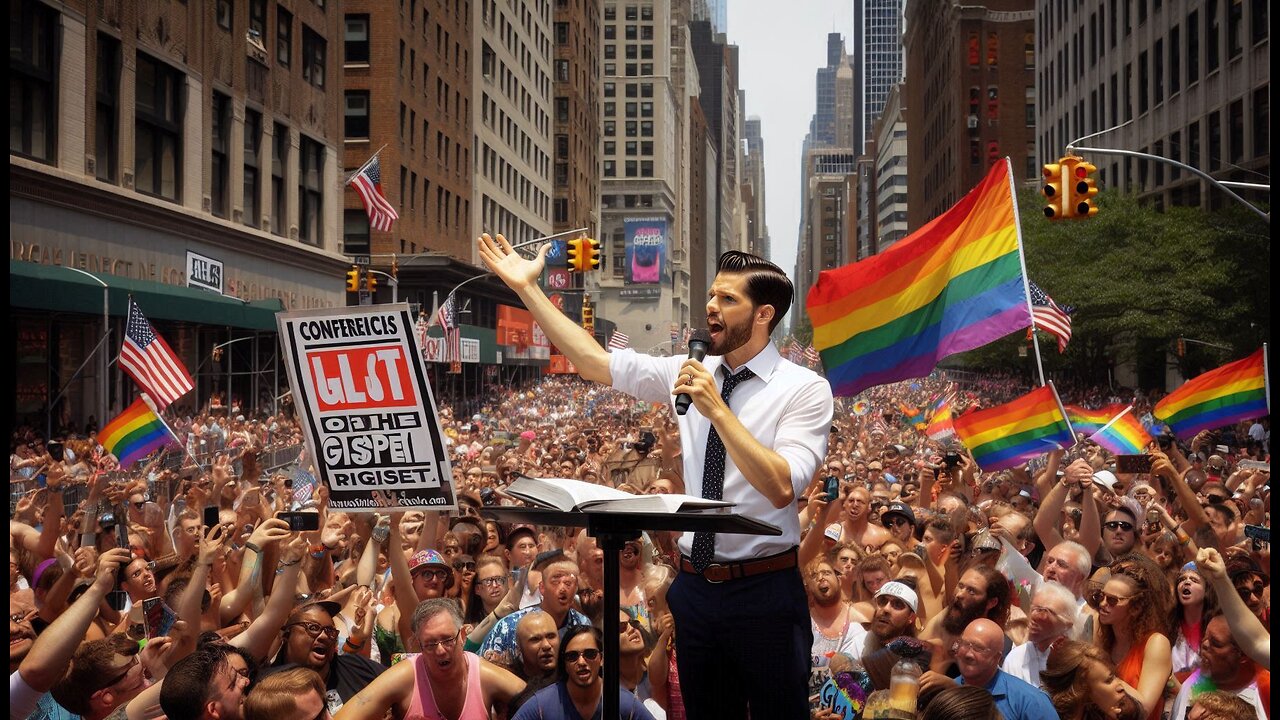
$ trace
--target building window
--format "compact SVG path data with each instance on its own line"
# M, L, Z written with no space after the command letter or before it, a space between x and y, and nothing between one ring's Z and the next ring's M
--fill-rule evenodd
M260 226L259 200L260 182L259 157L262 128L262 114L255 110L246 107L245 114L243 150L243 171L242 220L244 224L256 228Z
M55 64L57 12L38 2L11 2L10 17L11 48L10 75L10 152L46 162L53 162L56 121Z
M277 5L276 57L278 64L284 67L289 67L291 60L293 17L291 13L282 6Z
M370 249L370 228L368 214L362 209L345 209L344 218L343 253L348 254L367 254Z
M349 139L363 139L369 137L369 109L370 95L369 91L346 91L345 96L344 123L345 137ZM402 120L404 107L402 103ZM401 129L403 134L403 125Z
M640 160L640 177L653 177L653 161L649 160Z
M557 45L567 45L569 41L569 25L565 22L556 22L554 30Z
M1024 69L1035 69L1035 48L1034 33L1026 33L1024 36Z
M1269 154L1269 86L1254 91L1252 105L1252 121L1253 155L1258 158Z
M1180 52L1180 28L1176 25L1170 29L1169 36L1169 54L1168 58L1169 76L1169 91L1171 96L1177 94L1180 90L1181 81L1180 70L1181 57Z
M1027 127L1034 127L1036 119L1035 108L1036 89L1033 87L1027 87L1025 91L1025 123Z
M1148 98L1149 79L1148 68L1148 56L1146 51L1139 53L1138 82L1137 90L1138 96L1138 109L1139 115L1146 113L1149 109Z
M95 175L100 180L113 183L117 181L118 159L118 125L120 69L120 42L113 37L100 33L97 38L96 97L95 128Z
M218 26L225 30L230 31L233 23L233 4L232 0L217 0L216 7L216 18Z
M288 227L287 214L287 198L285 181L289 158L290 139L289 130L286 126L276 123L273 127L273 136L271 194L271 230L274 234L282 236L286 235Z
M249 33L252 39L261 44L265 43L266 4L266 0L250 0L249 5Z
M300 157L299 192L300 211L299 216L299 240L310 244L319 245L323 242L323 177L324 145L304 135L300 138Z
M999 42L997 33L992 32L988 34L987 43L987 51L986 64L991 67L996 67L998 63L998 58Z
M137 57L135 166L135 188L140 192L173 200L178 200L182 139L182 96L183 78L182 73L140 52Z
M214 91L212 102L211 155L211 182L210 186L211 212L216 216L225 218L228 214L228 180L229 176L228 159L228 140L230 132L230 98L224 94Z
M1228 52L1228 59L1233 59L1241 54L1243 49L1243 0L1233 0L1227 4L1228 19L1227 28Z
M302 70L303 80L318 88L324 89L325 77L326 41L309 27L303 24L303 47Z
M604 177L616 177L616 161L612 160L605 160L603 163L603 173Z
M1229 132L1229 156L1232 163L1239 163L1244 161L1244 111L1243 100L1238 100L1231 103L1228 108Z
M1198 81L1199 73L1199 49L1200 41L1199 34L1198 11L1192 11L1187 17L1186 27L1187 47L1186 59L1187 63L1187 78L1188 86Z
M556 122L569 122L569 100L565 97L556 97L555 102Z
M555 70L557 82L568 82L570 74L569 71L569 64L568 60L555 60Z
M553 222L558 223L564 223L568 221L568 200L563 198L558 198L554 200L553 209Z
M1206 0L1205 6L1206 12L1206 73L1212 73L1218 69L1220 61L1220 37L1219 0Z
M344 21L344 63L350 64L363 63L368 63L370 55L369 32L369 15L346 15Z

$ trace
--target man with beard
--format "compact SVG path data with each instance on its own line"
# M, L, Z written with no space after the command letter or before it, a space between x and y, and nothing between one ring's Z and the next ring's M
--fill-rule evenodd
M516 633L522 662L506 668L526 683L526 688L511 701L509 709L513 713L536 692L555 681L555 672L560 640L555 620L548 614L539 610L525 615L517 622Z
M516 611L499 620L480 646L478 653L483 658L512 667L519 662L520 651L517 640L517 626L524 616L540 610L550 616L561 633L580 625L590 625L590 619L572 607L577 594L579 568L573 561L565 559L552 562L543 568L540 589L542 599L540 604Z
M806 573L806 586L810 608L813 637L811 656L812 666L810 684L810 692L816 691L829 676L827 669L832 657L838 653L858 657L865 640L866 632L860 623L864 619L855 613L851 603L842 600L838 576L829 560L819 559L810 564Z
M1009 652L1002 665L1002 669L1011 675L1034 685L1039 685L1041 672L1046 668L1050 649L1056 641L1069 635L1074 625L1077 613L1074 596L1068 589L1057 583L1052 581L1042 584L1033 596L1029 616L1028 641L1015 647Z
M736 511L781 527L780 536L726 535L687 532L680 538L681 571L669 591L668 601L680 631L675 638L685 708L690 719L721 718L770 717L797 717L808 713L807 688L811 630L796 550L800 537L796 500L825 457L833 413L832 387L820 375L782 359L770 336L792 304L793 288L784 271L761 258L734 250L721 255L706 305L708 347L705 359L656 358L625 349L608 352L583 328L555 308L538 285L549 244L531 261L520 256L500 234L496 240L485 234L478 239L477 250L485 265L515 291L551 341L571 360L583 378L610 385L643 401L676 403L678 396L687 396L692 407L678 417L686 493L736 503Z
M1008 580L998 571L986 565L979 564L971 567L962 574L956 586L952 601L944 613L931 619L920 637L934 644L935 650L931 666L934 671L942 673L950 670L954 659L952 652L955 642L969 625L975 620L983 618L994 621L999 628L1007 624L1010 610L1011 594ZM1005 638L1005 652L1012 646L1011 642ZM1003 653L996 656L997 667Z
M1266 720L1269 716L1269 671L1262 669L1245 655L1232 635L1225 616L1217 615L1208 621L1200 647L1200 666L1183 684L1175 700L1170 718L1180 720L1186 717L1188 709L1194 705L1196 696L1214 690L1228 692L1248 702L1255 712L1258 720Z
M916 637L916 624L919 601L916 591L909 583L903 580L895 580L882 585L874 599L875 610L864 641L863 656L868 655L886 646L895 638L905 636Z
M508 671L463 649L464 621L456 602L444 597L422 601L413 614L411 625L416 644L424 650L415 657L396 664L353 697L336 716L334 720L381 720L389 711L396 718L453 718L457 720L488 720L490 708L496 706L504 714L507 704L524 689L525 683Z
M919 546L914 534L917 521L914 513L907 504L900 502L895 502L889 504L881 514L881 521L884 528L888 530L893 540L898 541L906 551L914 551Z
M997 709L1005 720L1041 720L1058 717L1058 713L1044 691L1001 670L999 666L1002 648L1006 640L1000 625L987 619L980 618L967 625L962 634L953 644L952 649L961 676L953 683L983 688L991 694ZM928 694L953 686L951 679L931 671L923 674L920 679L921 694Z
M591 627L580 627L570 632L560 652L559 665L560 680L554 685L542 689L513 716L511 720L570 720L576 718L593 718L601 716L604 685L602 674L603 660L603 639L599 630ZM619 717L628 720L654 720L652 716L632 694L620 687L619 692Z
M326 693L325 701L330 713L334 713L385 670L381 665L356 654L337 653L337 640L339 632L332 618L342 610L337 602L321 601L302 606L292 613L283 627L283 644L273 666L264 670L264 676L295 667L308 668L318 673L325 683Z
M1138 528L1137 515L1126 505L1122 504L1110 510L1104 517L1102 524L1102 550L1109 554L1109 559L1117 559L1133 551L1138 541Z

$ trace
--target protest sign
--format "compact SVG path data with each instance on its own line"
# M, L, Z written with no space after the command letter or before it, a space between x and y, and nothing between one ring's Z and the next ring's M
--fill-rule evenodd
M354 511L417 508L455 510L456 496L444 441L421 354L413 336L414 326L407 304L400 304L284 312L276 315L291 388L308 447L322 481L329 487L329 505L333 510Z

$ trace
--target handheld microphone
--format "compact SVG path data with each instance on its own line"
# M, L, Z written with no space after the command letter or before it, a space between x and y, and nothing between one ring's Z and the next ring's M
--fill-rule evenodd
M705 358L711 339L709 331L705 329L698 329L692 333L688 342L689 348L689 358L702 362ZM686 393L679 393L675 402L676 414L682 416L686 414L692 402L692 397Z

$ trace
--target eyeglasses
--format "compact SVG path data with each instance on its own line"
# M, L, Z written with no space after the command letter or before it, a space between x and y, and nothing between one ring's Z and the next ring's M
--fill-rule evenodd
M566 663L576 663L581 658L589 661L595 661L600 657L601 653L600 649L591 648L580 651L567 651L564 656Z
M992 650L975 644L965 640L958 640L952 646L952 651L953 655L957 654L960 650L964 650L980 657L985 657L992 654Z
M455 561L453 564L453 569L461 571L474 571L476 566L475 561Z
M324 626L316 622L304 621L291 624L285 627L301 627L311 638L316 638L322 634L326 637L332 640L336 640L339 635L338 629L333 626Z
M1117 531L1117 530L1127 532L1133 531L1134 527L1132 523L1125 521L1108 521L1103 524L1103 527L1108 530Z
M1106 605L1115 606L1121 606L1126 605L1134 598L1131 596L1116 596L1100 590L1095 594L1095 603L1100 606Z
M450 574L448 570L442 569L426 569L424 570L416 571L412 574L414 578L423 577L434 580L443 582Z
M495 587L505 585L507 581L506 576L502 576L500 575L477 580L476 583L482 586Z
M1265 587L1261 582L1253 585L1243 584L1234 587L1235 589L1242 598L1246 598L1252 596L1262 597Z
M135 655L132 659L118 675L104 685L103 685L102 689L110 688L118 684L124 680L134 668L140 666L140 661Z
M448 638L436 641L429 641L423 642L423 648L425 652L435 652L437 649L442 648L447 651L451 651L458 641L459 636L456 634Z
M885 523L893 527L905 526L910 525L909 521L903 517L895 516L885 521Z

